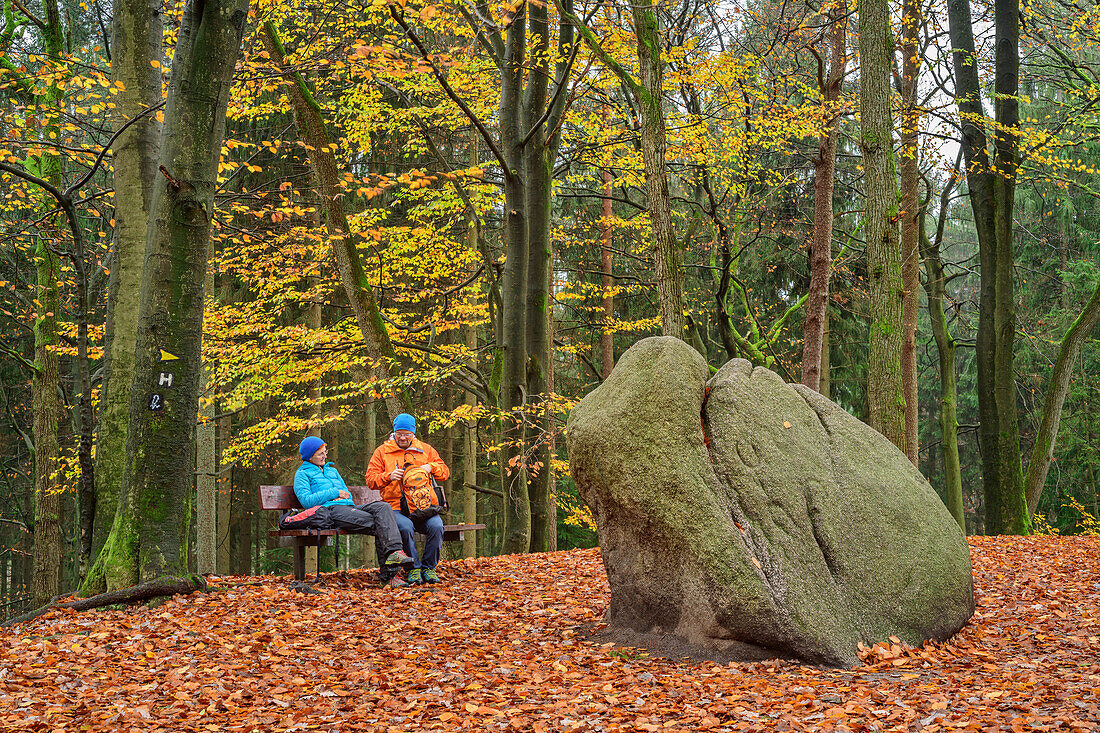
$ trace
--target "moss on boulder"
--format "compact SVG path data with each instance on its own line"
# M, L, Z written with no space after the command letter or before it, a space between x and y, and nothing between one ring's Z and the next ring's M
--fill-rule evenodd
M609 378L572 410L566 431L571 474L595 518L611 591L609 620L613 628L676 637L725 658L791 657L828 665L854 665L858 641L868 645L894 635L910 643L946 639L968 621L974 609L969 549L958 527L926 480L887 439L824 397L743 360L731 360L708 381L708 368L697 352L678 338L659 337L642 340L624 354Z

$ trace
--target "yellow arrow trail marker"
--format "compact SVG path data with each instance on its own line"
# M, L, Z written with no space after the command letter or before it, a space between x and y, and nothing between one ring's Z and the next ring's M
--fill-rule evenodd
M176 360L180 358L162 349L160 351L160 361L172 360Z

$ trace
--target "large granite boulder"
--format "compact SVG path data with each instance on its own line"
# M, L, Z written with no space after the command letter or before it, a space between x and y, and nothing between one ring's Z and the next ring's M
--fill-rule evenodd
M679 339L660 337L641 340L623 355L610 377L572 410L566 431L571 475L595 519L610 586L610 627L677 640L727 659L785 656L828 665L855 665L858 641L870 645L894 635L911 644L948 638L966 623L974 611L970 553L963 534L929 484L898 449L878 433L812 389L786 383L774 373L743 360L731 360L712 377L700 354Z

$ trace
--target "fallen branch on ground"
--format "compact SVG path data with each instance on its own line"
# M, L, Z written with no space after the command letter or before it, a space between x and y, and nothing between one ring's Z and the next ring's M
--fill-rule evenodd
M163 576L150 581L126 588L110 591L86 598L62 603L51 603L5 622L2 626L7 627L33 619L54 609L65 608L80 611L112 605L139 603L160 597L171 596L179 594L186 595L196 591L205 591L207 587L205 579L198 575L192 575L185 578L173 576Z

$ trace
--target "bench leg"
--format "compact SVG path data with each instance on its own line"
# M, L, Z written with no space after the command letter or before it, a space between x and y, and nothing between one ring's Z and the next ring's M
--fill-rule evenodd
M305 575L305 546L300 538L295 538L293 561L295 580L300 581L304 581Z

